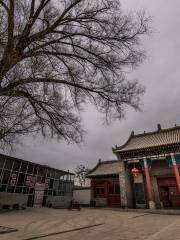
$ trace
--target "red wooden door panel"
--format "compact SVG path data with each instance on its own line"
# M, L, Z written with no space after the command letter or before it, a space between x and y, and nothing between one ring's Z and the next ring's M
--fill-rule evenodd
M157 181L159 189L159 192L160 200L165 208L180 208L180 197L178 191L175 177L168 177L166 178L158 178Z
M172 203L172 207L176 208L180 208L180 198L177 187L170 187L169 190L169 198Z
M120 207L121 205L120 195L110 195L109 194L108 199L107 203L108 201L108 206L111 207Z
M120 193L120 189L119 182L109 182L108 185L107 201L108 206L111 207L120 207L121 205Z

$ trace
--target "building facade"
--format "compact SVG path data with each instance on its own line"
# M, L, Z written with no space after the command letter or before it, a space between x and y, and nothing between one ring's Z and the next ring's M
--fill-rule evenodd
M155 208L180 208L180 168L179 170L180 162L180 127L175 126L175 127L167 129L161 129L161 127L158 123L158 127L157 131L140 134L136 135L132 132L127 142L123 145L119 147L116 146L113 150L117 157L119 162L122 164L121 175L122 181L120 181L121 195L121 204L125 207L148 207L152 209ZM133 174L134 169L139 173Z
M120 174L120 165L119 161L115 160L107 161L100 162L102 161L100 159L98 163L91 171L90 170L87 176L89 178L91 178L91 201L95 201L97 206L121 207L120 190L120 180L119 182Z
M116 207L120 206L124 208L180 208L180 131L180 127L176 126L168 129L162 129L159 124L156 131L136 135L132 132L127 142L121 146L113 148L113 153L117 156L117 160L113 161L99 162L96 167L89 172L88 177L91 178L91 200L97 201L97 205L112 206Z
M4 204L12 206L14 204L24 205L32 207L35 203L35 199L37 199L36 192L38 195L38 188L41 188L42 195L42 199L41 206L47 206L48 205L53 206L66 207L69 203L72 198L73 194L74 178L74 174L67 171L64 171L49 167L49 166L42 165L19 159L12 157L0 154L0 205L3 206Z

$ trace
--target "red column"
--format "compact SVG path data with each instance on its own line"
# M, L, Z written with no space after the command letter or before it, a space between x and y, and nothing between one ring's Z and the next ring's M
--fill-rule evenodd
M144 167L146 182L146 187L148 199L149 204L149 208L151 209L155 208L155 203L154 203L152 190L150 176L149 169L147 164L147 160L148 159L144 158Z
M104 186L104 195L106 199L106 205L108 205L108 183L109 182L105 181Z
M178 167L176 163L176 161L173 153L172 152L171 156L173 168L176 179L178 189L179 195L180 193L180 177Z

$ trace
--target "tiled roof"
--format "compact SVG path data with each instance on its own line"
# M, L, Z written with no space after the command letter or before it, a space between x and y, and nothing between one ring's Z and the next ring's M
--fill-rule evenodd
M120 172L120 166L118 161L117 160L114 160L110 161L106 161L100 162L97 164L95 168L88 172L87 177L98 176L106 175L117 174Z
M114 148L113 151L116 152L126 152L130 151L150 148L176 144L180 143L180 127L178 126L179 127L175 127L167 129L159 129L158 131L141 134L135 135L132 133L130 137L127 142L123 145L119 147Z

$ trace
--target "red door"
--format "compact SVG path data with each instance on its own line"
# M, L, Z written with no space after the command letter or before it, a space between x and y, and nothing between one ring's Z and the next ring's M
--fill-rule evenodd
M107 203L109 207L120 207L121 205L120 193L120 189L119 182L112 182L108 183L108 188Z
M169 190L169 198L172 203L172 207L175 208L180 208L180 198L177 187L170 187Z
M180 198L177 187L176 183L176 179L173 177L168 177L166 178L158 178L157 181L159 189L159 192L160 200L165 208L180 208Z
M172 207L172 204L169 198L169 187L160 187L160 192L159 190L160 195L160 199L163 204L163 207L167 208Z

